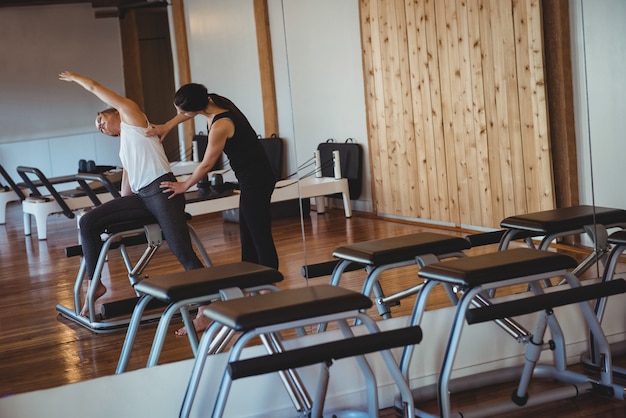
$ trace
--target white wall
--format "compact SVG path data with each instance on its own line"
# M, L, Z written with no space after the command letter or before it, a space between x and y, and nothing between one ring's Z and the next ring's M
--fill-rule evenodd
M579 170L581 203L611 207L626 208L626 189L620 186L622 179L626 178L626 165L623 161L626 154L626 142L623 137L626 130L626 81L623 70L626 66L626 49L623 41L626 37L626 2L619 0L571 0L570 4L575 100L577 148L579 159Z
M73 5L0 8L0 92L0 162L10 175L18 177L14 167L21 165L38 167L47 177L76 173L79 159L92 159L99 164L119 165L117 140L96 132L94 123L97 112L107 106L76 84L59 81L57 74L66 69L85 74L96 79L111 88L124 93L120 35L117 19L95 19L93 9L90 4Z
M349 136L362 145L367 156L367 129L366 125L358 5L358 0L341 1L269 0L270 22L279 117L279 136L286 140L289 173L295 172L297 167L311 158L318 144L331 138L343 143ZM261 89L252 0L232 2L225 0L187 0L185 4L187 18L192 80L208 85L209 89L232 99L247 116L258 133L264 133ZM372 211L369 176L365 177L362 198L352 204L356 210ZM369 162L365 156L364 173L369 173ZM198 124L196 130L205 129ZM300 174L306 174L309 170L305 169Z

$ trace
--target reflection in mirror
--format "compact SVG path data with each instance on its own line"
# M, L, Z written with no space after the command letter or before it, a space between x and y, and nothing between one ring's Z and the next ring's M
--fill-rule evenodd
M272 52L279 137L285 139L285 174L295 174L297 179L309 178L316 172L309 165L319 144L333 137L339 144L349 138L364 146L364 169L365 177L362 197L352 202L355 210L374 213L374 201L387 204L391 198L404 198L410 189L400 187L401 174L415 174L411 170L378 182L381 166L370 169L370 152L373 159L382 156L382 149L369 150L366 118L375 102L363 92L369 72L363 70L362 61L360 6L363 2L330 0L305 2L271 0L267 2ZM576 132L578 153L581 203L626 209L626 201L618 183L622 176L623 141L617 136L626 131L623 98L626 94L621 70L626 64L620 43L626 36L622 15L626 15L622 1L571 1ZM114 364L119 353L109 347L120 347L123 334L91 335L61 323L37 323L24 326L22 318L51 316L49 311L39 303L42 299L71 305L71 282L77 266L76 258L64 259L62 248L76 243L75 229L59 232L67 223L54 219L50 231L64 237L53 258L40 256L52 242L34 244L33 237L24 243L11 226L5 226L0 238L5 246L24 250L24 259L2 263L5 275L22 277L26 259L31 273L26 290L15 293L33 292L33 299L20 300L26 311L13 311L2 341L9 368L19 363L10 357L31 349L35 359L42 347L18 347L17 341L27 342L36 334L47 334L50 350L60 351L62 367L49 371L51 376L66 373L64 383L72 383L84 378L113 373L103 365ZM185 0L185 5L192 80L206 84L210 89L234 99L263 136L271 135L265 122L254 7L249 3L199 0ZM39 138L24 136L28 141L27 153L17 147L14 119L4 123L0 149L1 164L25 162L31 165L49 167L52 173L59 165L73 167L87 147L105 158L116 158L116 143L103 141L92 132L92 115L101 108L101 103L72 95L54 87L48 95L29 99L35 107L29 112L3 112L0 118L10 115L25 127L55 127L70 116L80 132L58 131L46 132ZM401 235L426 229L407 223L385 223L362 216L349 219L340 215L344 205L340 198L332 200L338 210L326 217L316 212L314 217L301 210L298 227L290 226L289 254L298 266L331 260L335 247L367 238ZM102 80L123 90L122 68L116 19L103 19L92 25L108 34L83 45L75 37L59 44L75 43L79 55L71 64L102 75ZM56 61L41 65L41 56L51 60L68 55L35 52L0 82L5 83L17 74L29 74L28 81L20 90L40 92L35 81L52 77L70 63ZM221 261L237 259L236 228L206 226L206 239L217 247L215 236L222 238L227 249L220 248ZM36 29L52 25L57 19L38 20L33 14L19 20L13 11L4 14L14 18L2 26L16 32L19 27ZM397 216L401 220L431 220L436 226L449 226L449 217L423 214L414 210ZM64 5L62 10L72 14L72 21L93 23L91 6ZM383 108L391 102L379 101L380 127L398 128L398 124L385 124L385 110L393 118L403 106ZM411 184L421 189L443 190L445 184L419 176ZM320 245L316 233L332 229L342 240ZM8 64L18 62L37 42L23 42ZM63 278L46 294L38 287L51 276ZM22 380L3 388L2 397L29 384ZM391 143L402 145L405 131L395 131ZM95 43L103 60L84 60L91 56ZM378 215L394 218L396 213L376 207ZM299 267L288 272L299 279L299 286L309 283L299 276ZM177 348L181 358L190 358L188 348ZM17 366L5 375L24 376ZM3 92L14 92L13 85L3 83ZM413 125L425 126L411 116L406 118ZM62 36L64 28L52 28L56 36ZM379 185L375 198L369 183ZM123 267L110 273L124 277ZM476 223L469 225L488 228L496 225ZM432 170L431 175L440 176L445 170ZM46 124L44 117L52 115L52 123ZM14 299L7 300L5 306L14 306ZM414 271L397 277L414 277ZM22 223L21 213L12 220ZM383 129L373 139L383 138ZM207 130L198 122L197 131ZM433 89L433 98L442 93ZM11 107L20 102L10 99ZM428 108L428 101L418 101ZM329 282L327 276L318 282Z
M626 120L623 116L626 111L626 105L622 99L626 91L626 84L620 73L626 62L626 56L616 52L623 50L620 40L626 32L626 26L622 18L626 13L625 5L619 1L607 1L593 2L584 0L570 2L572 44L576 133L579 155L580 203L601 207L618 208L626 208L626 196L619 187L615 189L615 181L625 177L624 166L621 162L621 157L626 150L621 136L626 128Z

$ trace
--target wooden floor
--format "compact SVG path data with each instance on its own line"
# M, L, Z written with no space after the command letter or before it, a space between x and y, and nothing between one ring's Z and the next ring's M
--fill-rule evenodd
M50 216L48 223L48 240L39 241L36 235L24 238L21 207L13 202L7 208L7 225L0 225L0 289L0 353L0 397L67 384L114 374L125 332L94 333L58 315L55 306L59 303L73 308L73 287L80 260L76 257L65 258L64 248L77 244L76 222L61 216ZM289 288L329 282L327 277L306 281L301 275L301 265L332 260L332 249L344 244L422 231L433 231L461 235L467 232L447 229L434 229L418 224L388 221L357 213L347 220L340 209L323 215L312 213L304 217L303 228L298 217L276 220L274 224L274 235L280 259L280 269L286 278L279 287ZM219 215L204 215L193 218L192 224L200 236L215 265L238 261L240 256L238 225L225 222ZM626 417L626 403L590 395L575 401L565 401L508 416L520 416L531 413L536 417ZM110 291L100 301L110 301L133 296L119 252L112 252L103 281ZM172 326L161 357L161 364L192 358L192 354L186 338L177 338L172 332L180 326L179 322ZM484 401L509 397L513 386L501 385L497 388L453 396L454 405L477 405ZM156 325L145 325L140 329L135 350L129 362L128 370L144 367ZM381 278L387 292L407 287L416 280L416 267L408 267L387 272ZM165 244L145 272L152 275L183 270ZM344 274L342 286L360 291L362 271ZM447 298L442 294L431 298L429 310L448 305ZM413 302L408 300L394 311L394 315L408 314ZM585 252L572 248L571 254L582 260ZM492 246L469 251L469 254L494 250ZM130 254L136 261L141 248L131 248ZM381 416L395 416L392 408L381 412ZM304 231L307 241L301 240ZM425 405L425 409L437 407Z

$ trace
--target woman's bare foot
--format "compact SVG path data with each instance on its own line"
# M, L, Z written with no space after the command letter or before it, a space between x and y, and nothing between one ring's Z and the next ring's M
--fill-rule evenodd
M106 293L107 289L101 282L98 282L98 285L95 294L94 302ZM87 300L86 296L84 304L80 312L80 316L86 317L89 316L89 309ZM91 286L91 280L88 285Z
M212 320L202 314L202 310L207 306L202 306L198 308L198 312L196 316L193 320L194 327L197 334L198 333L204 331L211 324ZM174 333L178 336L187 336L187 331L186 327L181 327Z

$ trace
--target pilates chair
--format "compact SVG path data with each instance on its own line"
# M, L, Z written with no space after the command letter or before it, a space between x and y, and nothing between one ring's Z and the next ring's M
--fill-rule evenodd
M81 294L86 275L86 266L83 258L74 285L74 307L68 307L60 304L56 306L57 311L63 316L95 332L105 332L127 327L130 319L126 318L115 318L130 314L137 303L137 298L124 299L102 305L102 313L96 314L95 306L95 292L107 259L110 250L119 248L127 270L130 283L133 287L143 279L142 274L150 261L162 244L164 240L160 227L153 216L147 218L110 225L105 232L106 237L98 259L93 279L86 296L89 312L87 317L80 316L80 311L82 307ZM196 250L208 268L213 265L193 227L188 224L189 233ZM144 252L134 265L125 247L135 245L146 245ZM79 245L66 248L66 257L82 256L82 247ZM157 319L158 315L146 315L143 319L147 321Z
M194 357L197 353L198 339L188 308L193 305L205 305L218 300L225 300L242 297L246 294L253 295L263 291L278 291L277 283L283 280L283 275L275 269L247 262L237 262L213 267L173 273L146 278L135 285L135 289L141 296L133 311L116 371L117 375L125 371L138 329L147 307L155 300L163 302L167 307L161 315L146 367L151 367L157 364L169 325L174 315L179 312L183 319ZM211 351L219 353L233 333L224 333L212 342L218 345Z
M15 201L23 201L27 198L22 188L18 186L4 168L0 164L0 174L6 183L5 185L0 182L0 224L6 224L6 210L8 203Z
M46 177L39 169L32 167L18 166L17 170L26 188L30 190L30 194L23 200L22 205L24 228L24 234L27 236L31 235L31 217L34 217L37 229L38 239L43 240L47 239L47 217L52 214L60 213L69 219L74 219L77 211L95 206L119 196L119 193L107 176L87 173L82 173L50 178ZM68 194L55 188L55 185L75 183L79 182L81 190L72 190L73 194ZM95 194L86 192L92 190L84 180L91 180L101 183L104 187L102 193ZM44 196L40 191L43 186L48 194ZM33 175L37 180L32 179Z
M531 238L540 238L540 243L535 247L545 251L553 241L563 237L581 234L587 234L593 244L593 250L576 268L573 273L579 277L594 264L598 262L605 264L611 246L608 240L608 228L626 228L626 210L621 209L584 205L579 205L507 217L501 221L500 227L504 228L499 244L499 251L508 248L511 241L521 238L525 239L529 246L533 246Z
M321 417L324 410L324 404L329 377L329 368L335 359L355 356L360 368L366 379L368 407L366 412L357 411L343 412L356 417L376 417L379 409L376 380L364 354L379 351L389 372L399 388L407 417L413 410L411 394L398 366L388 349L419 343L422 337L420 327L409 327L380 332L375 322L360 311L371 306L372 302L367 296L335 286L319 285L258 295L246 298L245 303L235 299L215 302L204 309L203 314L214 321L202 336L179 416L188 417L192 409L208 353L217 332L224 327L240 333L229 352L228 364L222 375L222 379L216 399L212 402L203 397L198 402L202 410L213 407L212 418L223 416L231 386L235 380L267 373L284 371L315 364L320 364L316 395L313 400L292 400L300 416ZM339 340L296 348L281 339L282 332L316 324L336 321L343 336ZM257 335L269 342L265 345L269 354L251 358L241 359L242 352L247 343ZM364 325L367 331L366 335L356 336L346 321L355 317ZM297 338L288 342L298 342Z
M515 248L492 253L425 265L418 273L425 281L425 285L418 295L410 325L420 325L429 294L437 284L446 284L456 287L459 297L436 389L439 405L439 416L446 417L455 416L470 417L502 415L516 409L577 395L586 391L592 391L624 400L624 387L614 384L612 378L612 363L608 343L600 325L587 301L626 292L626 281L620 279L583 286L573 271L578 263L571 257L553 252L526 248ZM451 410L450 397L450 379L464 323L472 324L493 321L519 342L526 345L524 365L519 373L519 383L509 402L454 414ZM586 324L596 339L597 349L602 361L599 380L568 370L566 365L565 344L564 336L553 309L557 307L578 303ZM489 290L516 284L528 284L532 291L511 300L495 303L480 296ZM566 388L529 396L527 390L531 377L544 377L570 384ZM535 312L539 312L534 332L529 332L522 328L511 328L502 319ZM410 362L414 347L406 346L401 359L401 366L405 379L409 380ZM546 292L538 282L551 277L563 277L569 286L556 286ZM542 351L547 349L553 350L554 365L537 364ZM552 339L548 344L543 341L546 328L550 329ZM426 417L436 416L417 409L416 415ZM469 377L476 381L482 381L477 377Z
M391 317L391 307L398 305L401 300L419 292L422 286L421 282L393 295L385 295L379 280L381 274L386 271L395 268L413 265L423 266L446 258L463 257L463 251L471 247L469 241L463 238L443 234L427 232L421 232L399 236L366 241L342 246L334 250L333 255L337 261L304 266L302 270L303 277L310 278L331 274L330 285L339 286L341 277L344 272L360 269L365 269L366 275L362 287L361 294L368 296L374 295L377 308L381 317L387 319ZM320 331L325 329L322 324ZM451 293L452 299L456 297Z

